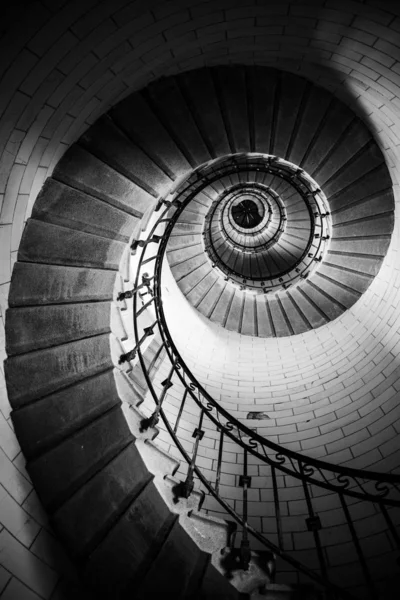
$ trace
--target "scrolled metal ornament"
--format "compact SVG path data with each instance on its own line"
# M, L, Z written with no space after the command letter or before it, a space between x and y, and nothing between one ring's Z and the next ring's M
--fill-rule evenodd
M238 425L233 422L229 421L226 421L225 426L226 431L233 432L234 430L237 426Z
M284 465L286 462L286 458L284 454L278 453L276 454L275 455L275 460L273 461L275 465Z
M253 449L257 449L259 444L257 440L255 438L251 437L248 440L248 447Z
M340 485L336 487L340 487L343 491L343 489L348 489L351 485L351 479L350 477L345 475L340 474L336 477L336 481Z
M302 470L305 476L310 477L310 478L314 476L316 471L315 467L306 463L302 463Z
M390 492L389 484L385 482L379 481L377 483L376 481L374 486L376 491L379 498L384 498L389 496Z
M204 409L208 412L211 413L215 410L215 406L210 402L207 399L204 405Z

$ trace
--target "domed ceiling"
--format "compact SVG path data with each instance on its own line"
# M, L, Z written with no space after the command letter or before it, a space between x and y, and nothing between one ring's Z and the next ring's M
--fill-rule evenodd
M363 122L346 106L323 90L296 76L264 68L259 79L249 77L245 69L232 67L213 69L219 103L209 99L208 116L220 111L233 152L217 157L198 168L178 186L168 199L183 202L167 247L168 260L175 279L189 302L205 316L227 328L245 334L263 337L278 337L296 334L319 327L336 318L355 303L369 286L378 272L389 245L393 226L394 203L390 177L379 148ZM247 135L249 139L246 152L238 152L246 145L240 143ZM223 84L227 77L230 83L229 95ZM258 140L263 132L268 144ZM243 71L246 91L243 98Z

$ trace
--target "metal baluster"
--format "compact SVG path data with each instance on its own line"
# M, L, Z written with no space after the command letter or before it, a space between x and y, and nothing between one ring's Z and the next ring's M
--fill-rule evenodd
M304 466L303 463L299 462L299 466L302 477L302 483L309 516L306 520L306 523L308 530L313 532L314 539L321 571L322 577L328 582L326 563L320 538L319 531L321 528L321 522L319 516L314 511L310 493L307 482L305 478Z
M138 247L143 247L153 242L158 244L163 236L157 235L153 235L150 239L144 240L133 240L131 244L131 250L135 252Z
M219 446L218 457L217 470L216 477L215 490L218 494L219 490L220 481L221 473L222 458L223 450L223 446L224 432L222 428L220 432Z
M367 584L368 591L368 595L371 600L378 600L378 595L375 587L367 564L365 558L364 554L362 550L361 545L356 532L345 497L343 494L339 493L340 498L342 506L352 537L363 573L365 579Z
M155 297L153 295L150 300L146 303L136 312L136 318L137 320L139 316L155 301Z
M136 287L130 290L124 292L120 292L117 297L117 301L121 301L123 300L132 298L134 294L144 287L147 287L148 291L152 296L154 291L151 289L150 283L154 276L150 277L147 272L142 275L142 283Z
M168 389L173 386L171 379L175 371L175 362L172 366L168 376L161 384L163 386L163 390L158 401L156 408L151 416L142 420L140 426L141 433L151 427L155 427L159 421L159 414Z
M143 335L133 349L126 353L121 355L118 362L120 364L133 360L137 354L137 350L146 339L148 337L154 334L154 328L157 324L156 320L152 325L143 329L144 332Z
M171 206L172 202L164 199L165 198L160 198L157 203L156 207L155 207L154 211L157 212L162 208L162 206L169 208Z
M240 549L240 558L241 568L244 570L248 570L250 565L251 555L250 545L248 537L248 488L251 487L251 477L247 473L247 450L244 449L243 475L240 476L239 481L239 486L243 488L243 531Z
M138 293L141 298L147 294L151 295L149 296L154 296L154 291L151 286L150 283L153 278L154 280L154 276L150 277L148 273L144 273L142 276L142 285L147 288L147 292L142 293Z
M185 388L184 394L177 417L173 431L174 431L175 434L177 430L179 425L180 420L183 410L186 400L188 392L187 388Z
M159 254L157 254L153 256L144 260L144 261L141 262L142 266L148 263L157 259L158 255Z
M162 342L158 349L157 350L154 356L150 361L146 361L146 358L144 358L146 366L147 366L147 371L150 377L152 371L156 364L158 359L159 359L162 352L165 348L165 342Z
M203 439L204 434L204 430L202 430L202 426L204 414L204 410L202 407L201 409L198 428L196 427L192 435L195 440L193 452L191 460L189 466L187 475L185 481L179 483L179 495L185 498L189 498L194 488L194 477L193 475L200 441Z
M397 531L389 514L385 505L381 503L379 503L379 507L386 522L389 530L397 547L397 549L400 553L400 537ZM397 562L400 566L400 557L398 557Z
M283 550L284 548L282 527L282 523L279 499L277 482L276 473L275 467L271 465L271 471L273 486L273 490L275 510L276 520L277 524L278 544L280 549Z

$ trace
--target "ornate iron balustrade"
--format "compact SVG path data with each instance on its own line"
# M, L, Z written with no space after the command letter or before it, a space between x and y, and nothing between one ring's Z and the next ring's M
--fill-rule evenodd
M354 596L331 581L322 539L323 531L321 520L314 507L318 495L314 490L324 490L336 495L352 540L371 600L380 600L356 528L351 509L353 500L371 503L382 516L395 548L400 552L400 538L392 518L394 509L400 507L400 476L350 468L315 459L284 448L258 434L236 419L208 394L188 368L179 353L167 327L161 294L162 265L169 237L180 214L199 190L192 187L196 172L190 181L191 194L181 194L169 202L160 202L158 209L165 203L165 208L146 239L138 243L142 248L138 263L136 279L133 290L120 295L118 299L133 297L133 314L136 343L133 349L120 357L120 364L138 357L155 406L153 414L142 422L142 430L155 425L162 419L166 429L188 466L187 478L180 484L180 495L187 498L192 492L196 478L219 503L224 510L239 523L242 533L240 552L242 568L248 568L250 558L249 535L290 565L313 580L325 589L329 599L340 598L351 600ZM318 569L311 568L297 560L285 547L284 519L278 479L281 475L295 478L300 482L307 510L306 517L307 530L312 534L318 560ZM272 486L272 495L275 512L277 544L249 524L248 509L248 491L251 486L251 477L248 473L248 460L252 455L269 467ZM243 493L242 511L240 515L220 493L221 467L223 462L224 444L228 441L235 444L243 452L243 472L238 481ZM157 393L147 371L142 350L143 341L155 333L157 327L171 365L168 376L162 383L162 393ZM215 481L211 482L197 463L198 452L202 442L211 431L216 442L216 466ZM198 409L198 423L193 432L194 445L191 453L186 450L179 437L180 422L189 401ZM164 409L169 389L178 383L183 391L178 413L173 424ZM154 322L140 333L138 319L148 308L154 311ZM145 302L139 291L147 288L150 299ZM154 275L147 274L150 265L154 265ZM219 176L211 168L210 179Z

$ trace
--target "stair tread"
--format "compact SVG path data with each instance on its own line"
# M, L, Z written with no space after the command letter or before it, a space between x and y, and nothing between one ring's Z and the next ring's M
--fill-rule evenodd
M180 526L177 520L164 543L159 553L154 559L147 575L137 590L135 597L139 599L153 597L162 588L164 595L183 600L194 596L201 584L206 566L209 561L209 556L198 548L193 541ZM192 557L190 563L184 560L188 556ZM186 569L181 568L186 562Z
M156 475L159 474L166 475L168 471L172 475L176 472L181 462L177 460L165 451L158 447L156 443L149 440L143 440L139 439L135 441L140 452L150 471Z

